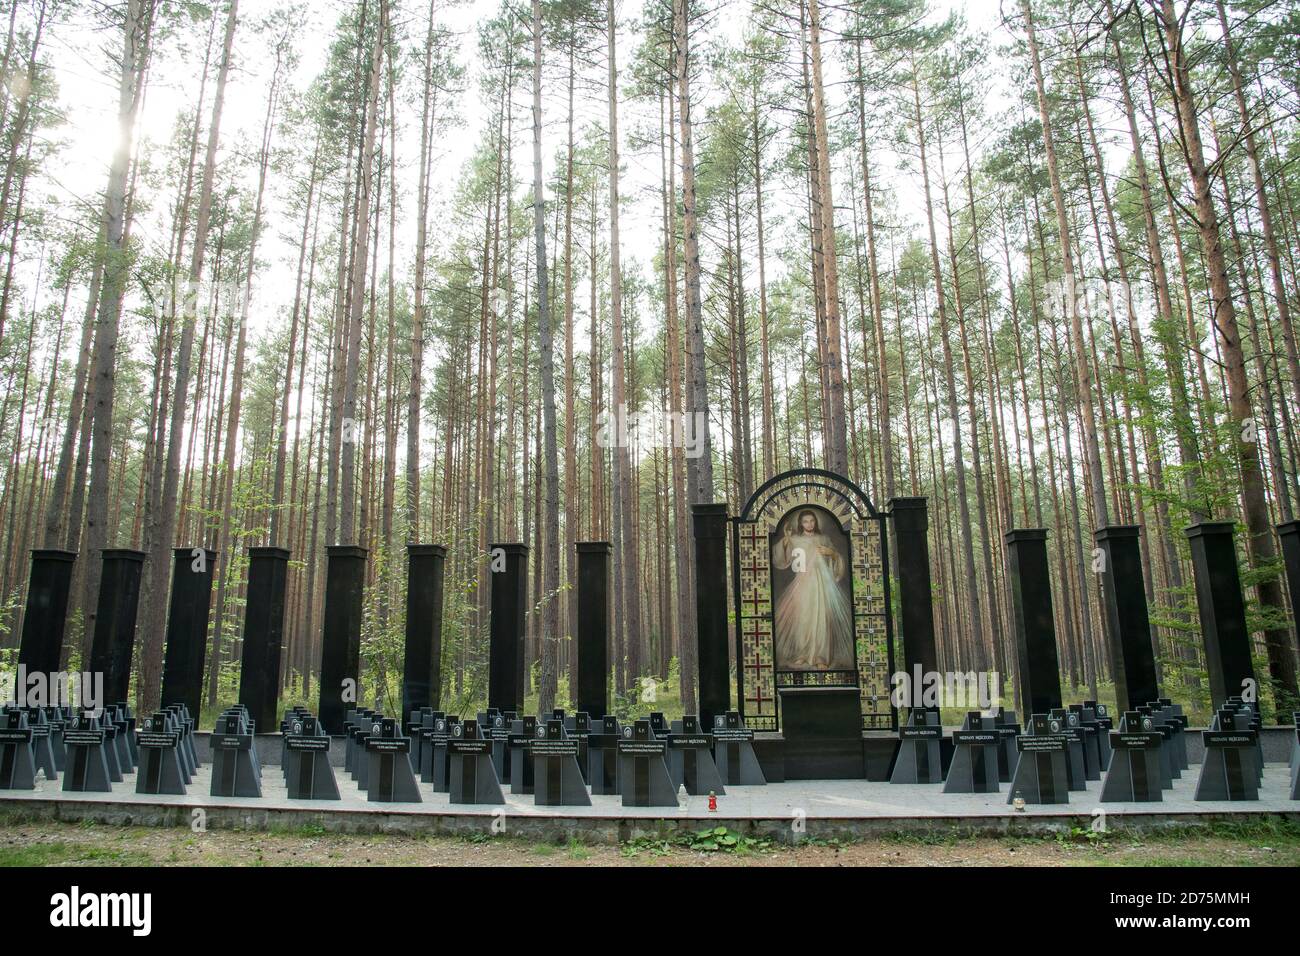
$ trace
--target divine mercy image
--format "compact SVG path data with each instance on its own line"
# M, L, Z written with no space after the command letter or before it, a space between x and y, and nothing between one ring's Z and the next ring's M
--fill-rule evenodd
M852 605L847 540L835 519L823 509L809 507L792 510L782 521L774 537L772 553L775 651L776 669L787 671L851 670L854 666Z

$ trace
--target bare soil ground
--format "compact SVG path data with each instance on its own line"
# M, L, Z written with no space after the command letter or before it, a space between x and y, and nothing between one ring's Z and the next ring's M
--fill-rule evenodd
M190 830L39 822L0 824L0 865L15 866L279 866L735 866L1199 866L1300 866L1300 828L1285 823L1244 830L1185 831L1147 835L1078 833L1044 838L954 837L950 839L876 838L850 843L805 843L793 846L722 837L689 837L678 843L639 841L619 846L539 843L508 837L472 839L339 834L308 831L278 832L215 830L196 834Z

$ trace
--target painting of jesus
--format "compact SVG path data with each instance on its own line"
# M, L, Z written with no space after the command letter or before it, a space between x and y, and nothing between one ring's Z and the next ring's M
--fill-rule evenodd
M838 522L824 509L813 507L795 508L782 519L773 537L772 550L774 629L774 651L777 671L809 671L852 670L856 664L853 645L853 617L847 539Z

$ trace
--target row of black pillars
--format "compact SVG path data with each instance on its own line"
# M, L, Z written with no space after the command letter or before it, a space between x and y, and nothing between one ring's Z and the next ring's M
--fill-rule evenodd
M1187 528L1212 701L1216 707L1256 686L1233 533L1233 522L1204 522ZM1097 570L1101 577L1108 646L1119 708L1124 711L1157 699L1160 695L1140 554L1140 527L1114 526L1099 529L1095 535L1101 554ZM1017 677L1021 706L1028 713L1043 713L1062 706L1045 529L1015 529L1006 535L1016 643ZM1287 563L1289 581L1300 582L1300 547L1296 547L1295 563ZM1285 543L1295 532L1282 534Z
M1213 700L1216 706L1255 680L1231 522L1206 522L1187 528ZM1140 527L1115 525L1096 531L1108 643L1120 708L1131 707L1159 697L1140 557ZM1062 705L1044 529L1016 529L1006 535L1016 642L1017 678L1022 707L1034 713ZM252 548L250 560L239 697L260 727L275 726L289 552L279 548ZM730 705L726 613L726 505L693 505L701 714L707 721ZM332 546L328 555L319 712L326 728L337 734L359 674L359 644L366 551L356 546ZM163 676L164 703L185 703L198 714L215 553L201 549L176 549ZM436 545L409 545L406 654L403 688L403 711L438 703L441 649L442 581L446 549ZM895 498L890 504L898 572L904 666L938 670L932 612L925 498ZM128 693L144 552L106 548L89 668L103 673L107 700L125 700ZM520 544L493 545L489 704L506 711L522 708L527 547ZM596 718L607 710L610 544L579 543L577 597L579 608L577 707ZM55 672L59 667L75 553L53 549L34 550L18 659L28 671ZM1277 526L1293 607L1300 607L1300 520Z

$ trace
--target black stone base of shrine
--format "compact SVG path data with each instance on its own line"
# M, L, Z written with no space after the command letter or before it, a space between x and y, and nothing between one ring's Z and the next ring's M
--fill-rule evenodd
M782 728L785 744L784 761L786 779L859 779L865 776L865 765L861 739L861 708L859 691L855 688L784 688L779 691L781 700Z
M754 750L765 778L768 783L807 779L863 779L879 782L888 782L899 747L899 741L896 735L888 731L878 732L868 732L860 735L860 748L863 771L853 777L828 777L822 774L803 772L805 761L797 759L793 767L787 766L786 755L789 745L783 733L756 733L753 743Z
M860 696L856 688L810 688L783 688L779 691L782 717L780 756L781 768L778 774L772 774L756 739L756 752L767 780L835 779L862 779L868 776L868 760L861 728Z

